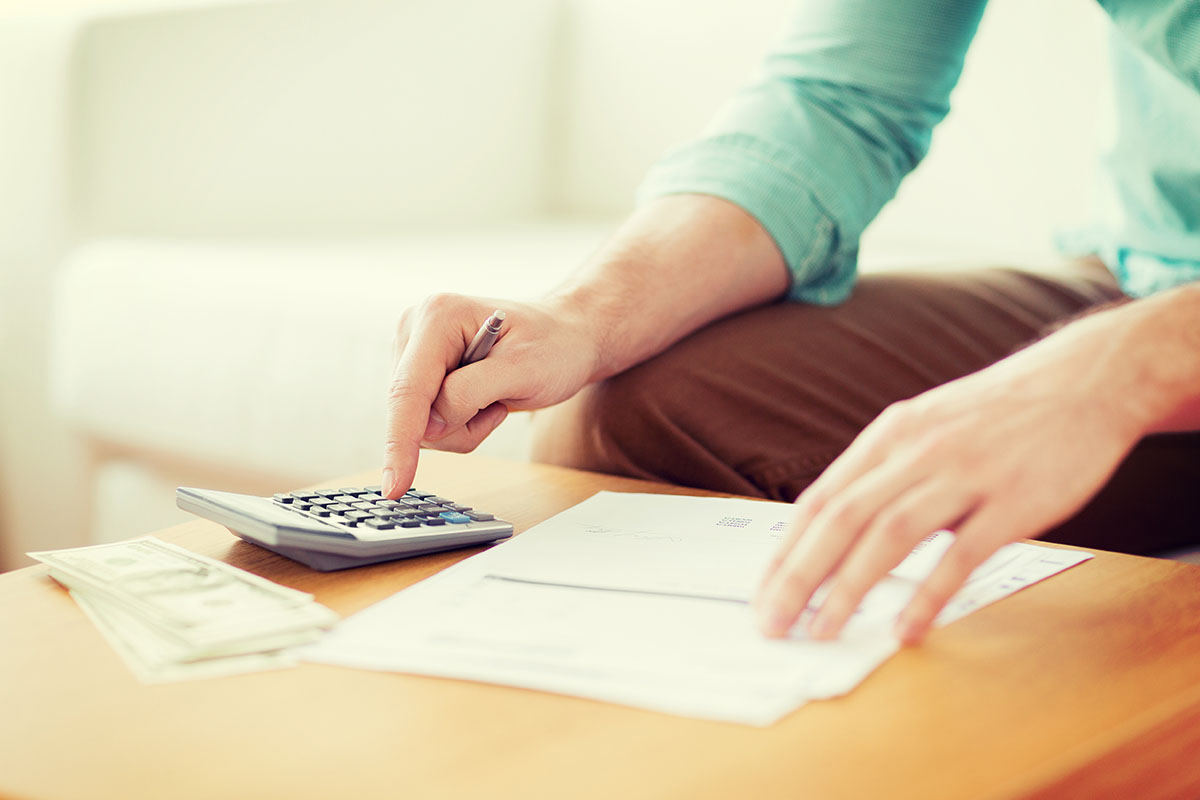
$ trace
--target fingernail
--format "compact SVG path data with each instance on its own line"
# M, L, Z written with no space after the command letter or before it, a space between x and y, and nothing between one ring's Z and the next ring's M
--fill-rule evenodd
M896 636L904 643L910 643L914 641L918 632L915 620L906 617L902 617L896 621L895 632Z
M391 493L395 487L395 472L390 468L385 468L382 474L381 484L382 492L385 497L391 494Z
M788 622L781 612L772 608L767 608L764 612L759 614L760 626L761 632L770 637L780 637L786 633L788 626Z
M425 433L423 439L432 440L439 438L444 432L447 426L446 422L436 411L431 409Z

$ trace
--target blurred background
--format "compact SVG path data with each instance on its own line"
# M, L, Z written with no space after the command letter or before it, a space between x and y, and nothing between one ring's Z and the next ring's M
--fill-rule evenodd
M535 296L559 281L590 253L630 208L634 187L663 150L696 134L725 98L748 79L799 3L788 0L339 0L335 2L3 0L0 20L0 569L29 563L23 552L132 537L183 519L172 494L180 483L268 494L378 465L392 330L399 311L438 289L507 297ZM1096 155L1107 126L1106 20L1091 1L996 0L988 10L932 152L869 231L862 247L863 269L970 264L1049 265L1056 260L1052 235L1086 218ZM480 450L507 458L526 458L527 420L515 414Z

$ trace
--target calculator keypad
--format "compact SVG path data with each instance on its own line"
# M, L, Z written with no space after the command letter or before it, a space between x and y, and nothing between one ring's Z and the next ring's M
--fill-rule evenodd
M277 506L350 530L360 527L374 531L400 529L442 528L492 520L492 515L474 511L471 506L456 503L449 499L416 489L411 489L397 500L389 500L379 493L380 486L370 487L351 487L334 490L300 491L275 495L273 499Z

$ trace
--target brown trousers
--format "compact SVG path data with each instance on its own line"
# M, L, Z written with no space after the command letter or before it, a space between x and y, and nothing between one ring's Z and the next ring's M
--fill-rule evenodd
M781 302L720 320L698 331L651 360L585 390L567 402L535 414L534 460L727 492L790 501L811 483L886 406L990 365L1070 318L1097 306L1125 299L1114 280L1098 261L1084 259L1048 276L1009 269L869 275L862 277L851 299L835 309ZM1041 537L1053 541L1142 554L1200 544L1200 433L1148 436L1132 452L1107 485L1078 515Z

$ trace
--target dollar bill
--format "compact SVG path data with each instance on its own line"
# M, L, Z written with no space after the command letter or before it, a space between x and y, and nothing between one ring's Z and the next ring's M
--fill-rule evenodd
M275 584L251 573L150 537L135 540L66 550L34 552L29 555L63 573L74 576L138 608L141 612L156 616L176 625L197 625L234 613L246 618L261 617L303 606L313 601L312 595Z
M71 589L72 597L134 674L142 683L161 683L218 677L287 668L296 665L297 659L285 650L247 653L242 655L193 659L173 642L160 637L157 632L119 606L94 596Z
M68 588L95 623L140 676L196 676L279 666L280 658L244 659L239 663L218 664L216 659L262 655L312 641L339 618L331 610L315 602L311 594L280 586L251 573L151 537L136 540L67 550L34 552L28 555L50 566L50 576Z

